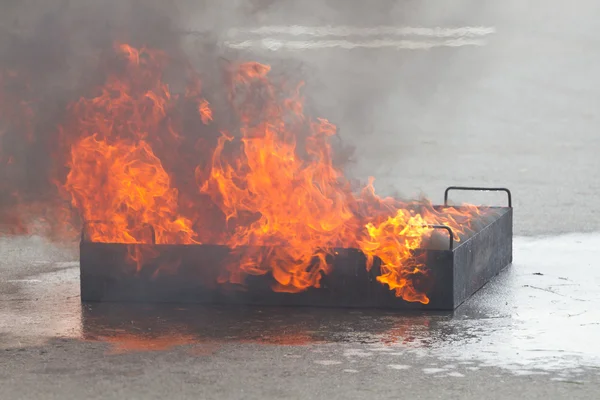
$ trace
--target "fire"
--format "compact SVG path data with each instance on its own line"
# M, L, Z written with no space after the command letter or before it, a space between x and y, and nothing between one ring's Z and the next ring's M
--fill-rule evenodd
M398 209L395 216L389 217L384 221L376 225L372 222L365 224L368 236L360 242L360 248L367 256L368 262L366 267L371 268L375 257L379 257L382 263L381 268L381 275L377 277L378 281L387 285L396 292L396 295L410 301L419 301L426 304L429 298L423 293L419 293L413 286L411 276L420 272L423 267L414 257L413 251L421 247L422 239L427 230L425 226L426 222L420 214L412 215L406 210ZM403 268L396 268L401 264Z
M84 224L88 241L113 243L195 244L200 243L228 245L236 256L224 269L221 281L242 284L246 276L271 274L275 281L273 291L298 292L321 285L321 278L332 270L330 262L337 248L358 248L366 255L369 269L380 259L378 280L407 301L429 302L427 294L415 284L429 272L415 254L432 235L430 224L448 225L460 236L469 232L471 219L478 211L476 207L435 209L426 201L408 203L376 195L372 181L360 192L354 191L342 171L334 165L330 138L338 133L330 121L305 115L300 85L288 86L271 78L269 66L254 62L237 65L227 71L227 100L230 121L221 122L209 101L204 97L199 74L188 65L174 65L178 73L172 74L173 60L162 51L119 44L114 48L118 61L110 67L103 85L70 105L61 128L56 161L67 169L63 175L57 172L56 181ZM140 255L133 251L131 257L141 269ZM175 82L168 81L173 75L181 77Z
M194 243L191 222L177 213L178 190L171 187L170 178L163 168L161 162L154 154L149 144L142 140L132 144L119 141L112 145L94 135L85 138L73 145L71 150L70 171L64 188L72 195L72 204L79 210L82 217L88 224L85 228L89 240L100 242L127 243Z
M232 161L222 156L224 148L235 141L233 136L223 133L213 155L210 176L201 187L201 191L211 196L234 228L226 243L229 247L252 246L253 250L245 250L241 262L234 264L231 279L238 283L242 278L239 273L260 274L272 273L277 283L273 290L291 292L301 291L309 287L319 287L320 275L329 271L327 256L333 254L334 246L341 246L356 233L356 221L350 208L351 196L343 182L341 172L332 167L331 150L326 139L335 133L335 127L325 120L309 121L302 114L302 106L299 98L275 99L275 91L267 77L268 67L252 63L241 65L236 74L236 100L241 122L241 154ZM304 144L305 157L299 157L296 135L303 127L310 130ZM252 92L243 92L259 84L264 94L259 110Z
M163 141L165 137L174 142L180 137L169 120L168 109L173 106L173 99L167 86L161 79L167 56L159 51L143 49L139 50L125 44L117 46L117 52L125 58L125 73L110 76L96 97L81 99L71 107L72 124L63 128L63 138L77 137L70 149L69 171L64 187L71 197L72 205L78 209L81 217L86 223L85 229L89 239L98 242L129 243L195 243L190 220L178 214L178 190L172 186L171 180L148 140Z

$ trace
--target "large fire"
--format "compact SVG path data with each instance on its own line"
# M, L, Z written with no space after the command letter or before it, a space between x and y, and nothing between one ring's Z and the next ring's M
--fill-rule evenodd
M330 259L338 248L359 248L367 257L369 269L376 258L381 260L379 281L405 300L428 303L428 296L415 285L416 278L428 275L425 267L413 254L429 238L433 230L426 225L441 224L451 227L459 236L469 230L469 222L478 210L474 207L435 209L426 201L406 203L396 199L376 196L372 181L361 190L355 191L342 171L334 165L330 138L336 134L336 126L324 119L314 119L304 114L300 86L273 81L269 66L253 62L240 64L227 70L227 114L220 122L218 113L202 90L200 76L190 65L179 66L177 84L167 84L167 75L172 74L169 55L158 50L119 44L114 47L117 58L103 84L68 107L60 131L60 142L54 148L56 167L52 178L61 193L85 225L88 239L98 243L223 244L240 253L237 262L226 266L222 280L243 285L245 276L271 274L276 282L275 291L296 292L319 286L322 276L330 271ZM27 105L3 102L0 96L0 118L12 121L18 116L27 132ZM12 161L0 149L0 161L6 169ZM7 212L0 222L8 225L8 215L14 218L14 212Z

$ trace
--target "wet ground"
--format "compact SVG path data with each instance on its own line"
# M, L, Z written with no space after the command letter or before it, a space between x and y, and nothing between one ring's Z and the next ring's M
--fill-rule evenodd
M569 235L541 238L515 237L515 263L453 313L402 313L368 310L292 308L258 308L100 304L80 304L77 261L72 261L73 249L59 249L36 238L3 240L2 278L0 282L0 383L7 398L131 398L134 393L140 398L162 398L176 394L183 398L365 398L396 398L403 393L419 398L504 398L512 395L521 398L592 398L600 382L600 294L600 272L593 268L600 253L600 235Z
M9 399L132 398L348 399L353 398L517 398L521 399L596 398L600 387L600 270L600 235L591 233L600 229L597 207L600 202L598 108L600 96L597 3L587 0L571 3L552 1L460 1L444 4L431 1L382 2L356 11L329 0L317 13L312 2L300 7L277 5L278 11L247 22L250 27L292 24L396 25L452 28L478 26L493 30L476 45L410 46L406 43L368 49L320 43L309 50L277 51L285 57L299 57L311 74L306 88L318 98L319 113L339 124L349 143L357 146L356 162L349 167L356 176L376 175L382 192L426 193L440 203L444 187L453 184L503 185L513 189L515 213L514 264L452 314L403 314L375 311L256 308L168 307L80 304L77 255L73 248L58 248L38 238L0 238L0 397ZM423 30L410 39L424 44L440 39ZM210 15L212 24L224 23L228 18ZM253 48L259 56L266 50Z

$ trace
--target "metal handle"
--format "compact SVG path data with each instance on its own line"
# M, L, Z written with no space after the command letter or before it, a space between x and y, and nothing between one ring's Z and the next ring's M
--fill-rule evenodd
M449 250L452 251L454 246L455 237L453 232L451 228L445 225L437 225L431 224L433 225L423 225L423 227L425 227L435 229L441 229L446 230L449 234Z
M508 197L508 207L512 209L512 196L510 190L506 188L496 188L474 187L470 187L452 186L445 189L444 195L444 206L448 206L448 194L451 190L472 191L503 191L507 193Z

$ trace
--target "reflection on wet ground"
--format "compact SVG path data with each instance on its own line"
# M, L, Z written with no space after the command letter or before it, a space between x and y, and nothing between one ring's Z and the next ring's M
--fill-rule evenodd
M0 347L16 347L38 344L48 339L62 337L107 344L109 353L169 350L181 346L188 346L193 354L209 355L228 345L251 344L305 346L317 347L324 344L350 344L356 354L373 354L378 351L400 352L452 362L469 362L518 370L551 370L600 366L600 346L596 339L600 334L600 293L597 289L600 279L600 270L595 268L600 250L600 235L569 235L553 238L515 238L515 263L453 313L405 313L371 310L258 307L220 307L126 304L81 304L79 298L78 263L70 261L55 261L51 263L33 260L5 259L2 264L3 278L0 282ZM22 242L14 246L28 246Z
M438 335L444 335L445 328L436 325L441 321L449 320L450 316L434 315L401 315L375 311L360 311L305 308L301 309L241 307L215 307L193 306L187 307L96 304L82 306L82 338L88 340L103 340L119 346L123 350L155 349L159 350L183 344L225 344L229 342L280 345L302 345L332 343L360 343L408 344L423 336L431 336L431 329Z

